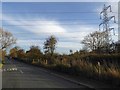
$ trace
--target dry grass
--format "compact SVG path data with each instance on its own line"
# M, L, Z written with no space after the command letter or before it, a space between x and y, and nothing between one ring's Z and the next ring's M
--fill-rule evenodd
M104 64L105 65L100 65L100 63L99 62L95 64L93 64L89 62L81 60L80 60L76 62L77 63L73 65L77 65L80 69L80 71L86 72L87 75L90 76L94 77L96 75L102 79L107 79L105 80L110 79L111 79L111 78L120 80L120 68L118 67L116 66L118 65L110 64L108 68L108 66Z

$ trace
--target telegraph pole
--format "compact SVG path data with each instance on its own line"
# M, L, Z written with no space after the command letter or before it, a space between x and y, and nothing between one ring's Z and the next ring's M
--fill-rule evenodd
M104 29L102 31L104 32L106 36L105 39L107 42L106 50L108 51L109 47L110 39L110 31L113 30L113 34L115 35L115 33L114 28L110 28L109 23L112 19L114 19L114 23L116 23L115 18L115 16L108 16L108 9L110 14L112 12L111 7L111 5L107 6L104 4L103 10L100 12L100 18L102 21L103 22L99 24L99 31L101 29L100 26L103 25L102 28Z

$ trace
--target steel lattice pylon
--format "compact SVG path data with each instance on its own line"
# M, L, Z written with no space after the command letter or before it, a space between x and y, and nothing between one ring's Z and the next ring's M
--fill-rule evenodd
M106 32L106 37L105 38L108 44L106 44L109 45L110 41L110 31L113 30L113 34L115 35L115 32L113 27L112 29L109 25L109 22L113 19L114 19L114 23L116 23L115 18L115 16L109 16L108 13L108 9L110 14L112 12L111 7L111 5L107 6L104 4L103 10L100 12L100 18L102 21L103 22L99 24L99 31L101 29L100 26L103 25L102 29L103 28L102 32L103 31L105 34ZM109 46L107 46L106 50L108 47Z

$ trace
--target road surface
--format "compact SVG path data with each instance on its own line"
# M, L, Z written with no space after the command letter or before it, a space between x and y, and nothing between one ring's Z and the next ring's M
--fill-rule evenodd
M12 60L6 59L6 63L3 67L2 76L2 88L86 88L85 86L76 84L72 82L59 77L55 75L51 72L47 70L43 69L39 67L37 67L23 63L19 62L15 60Z

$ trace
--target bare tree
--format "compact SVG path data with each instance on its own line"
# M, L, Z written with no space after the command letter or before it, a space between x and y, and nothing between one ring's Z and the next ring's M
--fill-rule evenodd
M11 33L7 31L2 30L4 29L0 29L0 49L4 50L5 49L13 44L17 43L16 42L16 40L13 36L12 33Z
M106 32L100 32L96 31L92 33L91 33L85 37L83 41L82 40L82 44L85 44L83 45L89 49L89 50L94 51L95 51L99 52L109 46L107 45L109 44L106 39L106 35L107 37Z

